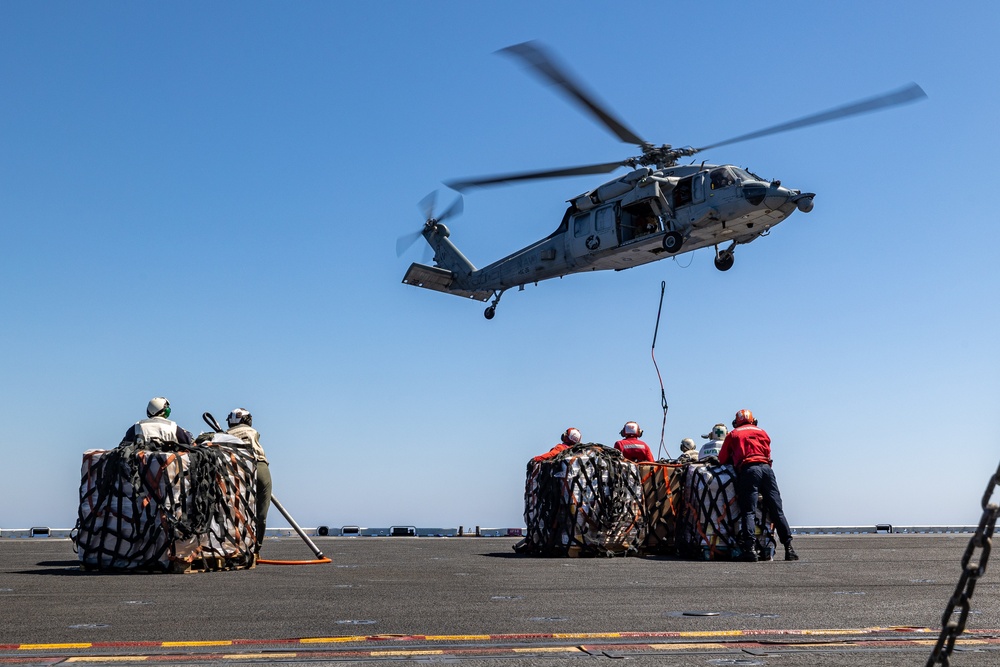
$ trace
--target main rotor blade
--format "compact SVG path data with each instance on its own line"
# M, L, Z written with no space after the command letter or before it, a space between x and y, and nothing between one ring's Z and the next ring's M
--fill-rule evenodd
M647 143L625 125L594 99L593 95L586 93L581 85L575 82L562 67L557 66L552 56L546 53L538 43L529 41L501 49L497 52L511 54L520 58L536 72L566 93L569 97L588 111L621 140L628 143L641 146Z
M446 181L445 185L457 191L461 192L468 189L512 182L563 177L609 173L624 165L623 161L577 167L549 170L516 173L459 181Z
M698 152L760 137L827 122L854 115L861 114L926 98L926 94L919 85L913 83L908 86L899 90L808 116L765 129L695 149Z

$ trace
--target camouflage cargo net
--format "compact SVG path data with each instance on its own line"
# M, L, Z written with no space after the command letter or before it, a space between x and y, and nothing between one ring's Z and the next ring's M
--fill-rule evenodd
M643 526L642 486L636 466L624 459L618 451L596 444L582 444L563 451L553 459L528 462L525 495L526 538L513 547L519 553L550 556L567 556L626 555L636 553L640 542Z
M192 563L200 559L213 559L223 567L245 567L250 564L255 542L255 460L248 450L228 444L204 443L193 448L152 439L140 449L135 445L121 446L113 450L92 450L84 454L78 518L73 538L82 566L88 569L151 570L167 571L173 562Z
M681 557L705 560L734 558L740 555L738 543L739 519L740 514L737 500L735 471L730 465L715 465L693 464L683 468L681 511L678 515L677 540L677 552ZM762 511L762 502L758 502L755 516L757 549L764 559L774 556L775 544L772 522Z

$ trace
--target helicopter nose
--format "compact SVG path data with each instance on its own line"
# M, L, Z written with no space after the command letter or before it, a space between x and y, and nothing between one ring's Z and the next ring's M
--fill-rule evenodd
M786 203L793 193L786 188L782 187L777 181L770 184L765 195L764 204L766 208L774 210L779 208Z
M813 205L814 205L812 196L803 196L796 199L795 203L799 211L806 213L813 211Z

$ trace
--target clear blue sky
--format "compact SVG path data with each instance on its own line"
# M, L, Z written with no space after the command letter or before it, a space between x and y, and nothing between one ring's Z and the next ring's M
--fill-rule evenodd
M638 419L655 451L660 442L660 390L650 353L661 280L668 285L656 351L671 406L665 436L670 452L746 406L772 435L775 467L791 524L975 523L983 489L998 460L998 294L997 133L1000 6L995 3L847 2L653 3L639 9L612 2L156 3L3 2L0 9L0 526L73 525L83 450L113 447L155 394L170 397L178 423L198 433L203 413L249 407L271 460L275 493L303 525L520 526L525 462L575 425L588 441L611 444L624 421ZM655 143L703 145L917 82L930 96L921 103L713 150L700 157L741 166L817 196L812 214L798 214L738 252L734 269L720 274L705 250L628 271L574 276L507 293L493 322L484 320L481 304L400 284L421 246L397 259L395 238L420 228L417 202L447 179L624 159L634 153L496 49L530 39L541 40L636 131ZM480 267L553 231L571 198L602 182L588 177L473 192L451 238Z

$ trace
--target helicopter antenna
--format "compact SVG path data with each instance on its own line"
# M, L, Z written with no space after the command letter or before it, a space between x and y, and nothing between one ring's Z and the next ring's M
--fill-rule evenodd
M661 292L653 340L651 350L651 355L661 388L661 404L663 412L663 419L661 429L661 438L657 456L658 461L662 454L669 454L666 450L664 445L666 420L669 407L667 401L663 381L655 357L655 348L662 309L662 305L665 292L666 281L661 281Z

